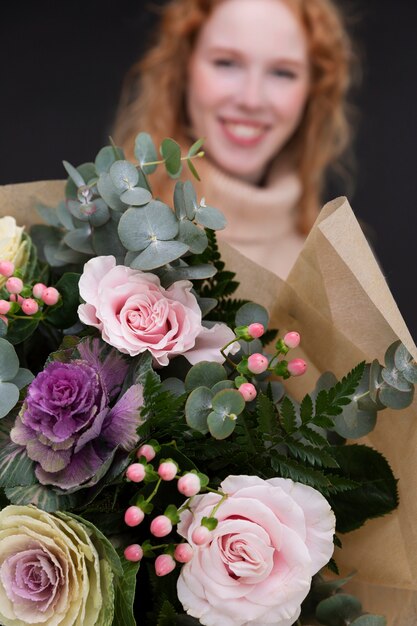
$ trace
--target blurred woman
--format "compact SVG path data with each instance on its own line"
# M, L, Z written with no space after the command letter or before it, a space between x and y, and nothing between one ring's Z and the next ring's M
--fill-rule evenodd
M165 7L155 44L126 76L113 136L132 158L135 136L141 131L149 132L157 144L165 137L174 137L186 151L197 138L204 137L205 159L196 163L201 179L196 190L208 203L222 209L229 224L218 236L253 260L285 278L293 264L319 211L326 173L347 147L350 135L346 112L346 98L351 76L351 45L339 11L331 0L173 0ZM169 202L173 191L153 176L154 194Z

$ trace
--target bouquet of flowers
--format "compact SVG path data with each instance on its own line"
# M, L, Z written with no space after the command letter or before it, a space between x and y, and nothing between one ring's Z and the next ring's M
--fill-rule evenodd
M320 333L320 319L310 336L296 326L276 329L265 306L240 296L236 276L223 262L215 232L227 225L221 212L197 197L191 181L176 181L172 208L153 197L149 178L158 166L165 167L168 176L179 179L184 161L198 179L194 161L201 156L202 141L196 142L184 157L174 140L164 139L158 153L149 134L139 133L135 145L135 163L126 160L122 151L112 144L101 149L94 162L75 167L64 161L68 176L64 199L56 206L36 206L40 219L27 231L9 214L0 219L0 623L4 626L39 624L47 626L101 626L166 625L249 626L305 624L383 626L386 618L366 613L357 597L343 590L351 576L338 577L338 557L332 553L344 543L344 534L394 510L398 506L397 480L381 451L354 441L371 433L382 409L405 409L413 402L417 363L400 339L386 346L384 362L362 360L338 379L324 365L309 391L300 393L302 379L308 380L309 360L300 356L300 347L333 341Z

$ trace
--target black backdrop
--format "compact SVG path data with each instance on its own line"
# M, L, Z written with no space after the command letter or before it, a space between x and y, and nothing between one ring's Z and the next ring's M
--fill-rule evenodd
M51 2L41 0L3 4L0 25L0 62L1 66L0 109L0 184L65 177L62 159L78 164L91 159L107 141L124 72L146 47L158 16L155 10L164 0L139 0ZM417 268L415 260L415 239L417 231L417 179L415 149L417 142L417 87L415 26L417 22L417 1L406 0L339 0L350 16L350 26L362 59L363 75L361 86L355 92L354 103L359 113L355 149L357 164L354 190L349 192L349 200L358 218L367 225L367 231L392 292L413 336L417 338ZM334 192L329 190L327 200Z

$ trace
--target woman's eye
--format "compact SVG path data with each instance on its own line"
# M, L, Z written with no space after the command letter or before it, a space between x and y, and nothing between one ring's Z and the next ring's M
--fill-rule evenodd
M236 62L231 59L221 58L217 59L216 58L213 62L216 67L223 67L227 68L228 67L232 67L236 65Z
M277 77L284 78L293 79L297 78L297 74L292 70L286 69L277 68L273 70L272 69L272 74Z

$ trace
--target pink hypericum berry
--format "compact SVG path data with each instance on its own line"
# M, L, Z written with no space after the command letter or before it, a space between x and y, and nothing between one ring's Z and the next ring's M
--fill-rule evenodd
M304 374L307 368L307 364L304 360L299 358L295 358L288 362L287 368L289 373L293 376L300 376Z
M12 302L18 302L19 305L21 305L23 301L23 299L21 295L20 294L16 295L17 294L11 294L9 299L11 303Z
M1 299L0 302L0 314L2 314L4 315L8 313L11 305L9 301Z
M133 482L140 482L144 479L146 472L145 466L141 463L132 463L127 469L126 474L127 478Z
M137 456L139 459L142 455L143 456L145 457L147 462L149 463L156 456L156 452L152 445L149 444L145 444L141 446L137 452Z
M10 277L13 275L15 268L14 263L10 261L1 261L0 264L0 275L4 276L5 277Z
M170 573L175 569L176 565L174 559L169 554L163 554L158 556L155 560L155 572L157 576L164 576Z
M175 549L174 556L177 561L181 563L187 563L192 559L193 555L193 550L189 543L182 543L177 545Z
M137 562L141 560L143 556L143 550L139 544L131 544L125 548L124 553L126 560L134 562Z
M124 518L125 522L128 526L133 527L139 525L143 521L144 517L144 513L139 507L135 506L131 506L126 510Z
M193 531L192 536L192 541L197 545L204 545L210 541L212 533L211 532L206 526L199 526Z
M0 315L0 319L7 325L8 325L8 321L7 317L4 316L6 315Z
M32 293L34 297L39 299L43 296L42 295L47 288L47 286L45 284L41 283L36 283L33 287L32 289Z
M10 277L6 282L6 288L9 293L14 294L19 294L23 289L23 282L20 278L16 277Z
M157 537L163 537L169 534L172 530L172 525L171 521L167 516L163 515L159 515L152 520L150 528L150 532Z
M27 298L23 300L21 304L22 310L26 315L33 315L37 313L39 309L38 303L33 299L31 298Z
M260 374L266 371L268 367L269 363L268 359L263 355L259 353L255 353L248 357L248 368L252 373L256 374Z
M255 399L257 395L257 392L255 386L251 383L243 383L238 389L238 390L242 395L245 401L248 402Z
M201 484L200 479L197 474L193 473L188 473L183 476L179 478L177 486L179 492L187 497L191 497L195 495L199 492L201 488Z
M253 323L248 326L248 331L250 335L254 338L258 338L262 336L264 334L265 330L264 326L260 323Z
M300 343L300 335L297 331L292 331L287 333L286 334L283 339L284 342L288 348L296 348Z
M176 464L172 461L165 461L160 464L158 470L158 474L162 480L167 481L173 480L177 473L178 469Z
M54 305L58 302L60 295L58 291L58 290L53 287L47 287L43 292L41 296L42 301L47 305L51 305L50 306Z

